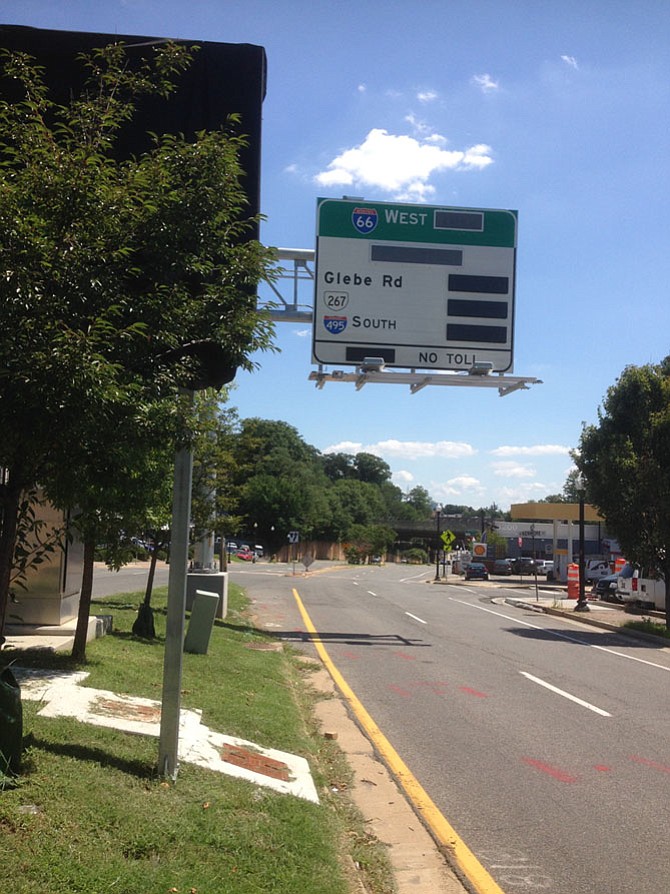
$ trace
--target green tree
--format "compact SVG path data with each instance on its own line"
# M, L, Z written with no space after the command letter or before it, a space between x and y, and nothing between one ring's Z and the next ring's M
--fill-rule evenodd
M345 478L352 478L356 477L356 471L354 467L354 458L352 454L339 453L321 454L320 461L327 477L333 482Z
M417 485L408 492L405 503L413 509L414 516L417 520L428 519L431 515L435 505L427 490L424 487Z
M234 482L236 464L231 443L238 423L237 412L226 404L229 398L229 389L225 388L218 395L209 389L196 395L193 440L193 469L191 515L195 539L212 532L228 535L238 530L242 520L236 513L239 496L239 488Z
M167 94L189 59L184 49L168 44L158 49L152 61L134 70L120 45L94 51L83 63L90 74L85 90L63 107L50 101L40 70L26 54L2 54L2 75L13 80L21 96L16 102L0 102L0 376L0 466L7 470L0 495L3 522L0 537L0 634L4 623L22 494L39 482L55 493L78 495L55 480L74 443L80 447L82 500L109 481L98 455L105 447L93 431L105 431L116 406L141 414L162 401L172 402L177 385L203 382L203 364L218 367L217 379L239 364L250 368L249 353L268 344L271 327L255 310L254 286L267 272L272 255L252 239L238 156L244 139L234 132L235 121L221 131L199 134L192 143L173 135L156 136L154 149L137 158L118 160L113 153L118 132L134 113L134 96L148 92ZM120 432L113 449L122 449Z
M359 480L365 482L377 485L382 485L390 479L391 475L391 470L388 464L378 456L369 453L359 452L354 456L354 466Z
M587 498L605 517L608 529L620 542L623 552L630 561L662 570L666 583L666 624L670 626L668 583L670 579L670 422L670 357L666 357L660 364L627 367L614 386L609 388L598 414L598 425L584 426L574 458L578 468L585 476Z
M385 506L379 488L372 484L356 480L341 480L332 485L328 492L331 519L330 532L332 539L340 541L349 537L353 525L369 526L384 518Z
M384 502L385 508L385 512L384 519L388 521L403 520L413 517L410 513L406 513L407 508L404 502L404 496L401 488L389 481L385 481L379 486L380 494Z
M397 536L396 532L384 525L369 525L353 524L350 529L347 537L348 543L346 554L349 561L353 564L368 563L373 556L383 556L394 542Z
M330 510L326 496L329 483L315 448L307 444L294 427L282 421L249 418L242 421L238 434L232 438L232 448L235 461L234 480L239 489L238 515L242 516L248 528L253 528L262 540L276 548L284 542L288 531L299 530L303 540L323 535L329 524Z

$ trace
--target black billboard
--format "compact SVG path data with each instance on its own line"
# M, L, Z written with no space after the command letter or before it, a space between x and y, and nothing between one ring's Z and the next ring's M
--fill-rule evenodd
M149 133L182 133L190 139L200 130L218 130L231 112L239 114L241 119L239 132L247 137L249 146L241 154L241 163L246 175L243 182L250 204L250 213L257 214L260 210L260 178L262 103L265 97L267 64L264 47L248 44L235 44L133 35L51 30L11 25L0 25L0 47L30 53L45 70L45 78L52 100L65 105L73 93L78 93L87 74L77 54L113 43L123 43L130 62L150 56L156 47L169 41L190 47L199 46L188 69L177 78L177 90L167 98L156 96L139 96L135 101L137 112L119 134L114 152L120 157L136 156L152 147ZM11 82L0 82L0 95L11 100Z

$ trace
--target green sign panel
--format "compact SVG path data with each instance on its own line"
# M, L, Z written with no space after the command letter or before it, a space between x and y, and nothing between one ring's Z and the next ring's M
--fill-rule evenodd
M443 245L455 244L462 245L497 246L514 248L516 244L516 211L453 208L419 205L380 203L369 203L364 201L320 199L319 209L318 237L357 238Z

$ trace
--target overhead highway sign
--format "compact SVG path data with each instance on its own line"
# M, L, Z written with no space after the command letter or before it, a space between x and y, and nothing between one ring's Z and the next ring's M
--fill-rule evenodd
M513 369L514 308L517 219L516 211L372 202L348 199L318 199L313 346L313 361L318 364L353 365L370 369L397 368L506 373Z

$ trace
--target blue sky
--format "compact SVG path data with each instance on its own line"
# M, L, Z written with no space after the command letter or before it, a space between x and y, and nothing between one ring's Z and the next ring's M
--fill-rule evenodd
M467 5L449 0L302 2L287 0L191 1L157 0L5 0L0 3L0 22L66 30L99 31L262 45L268 56L268 88L264 108L262 180L263 241L268 245L314 249L317 196L361 195L370 201L401 201L519 210L514 375L540 378L544 382L501 398L495 389L425 388L412 396L407 385L328 384L318 391L312 381L310 324L277 323L277 353L259 355L257 372L239 374L231 399L241 415L285 420L318 450L370 451L386 459L403 491L422 484L438 502L502 506L560 492L571 465L568 451L577 445L582 424L595 422L602 398L626 365L658 362L670 352L670 187L670 4L665 0L561 0L472 0ZM300 301L312 302L307 288Z

